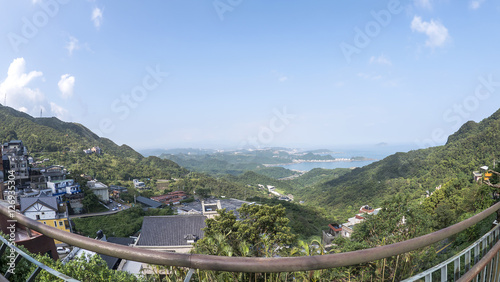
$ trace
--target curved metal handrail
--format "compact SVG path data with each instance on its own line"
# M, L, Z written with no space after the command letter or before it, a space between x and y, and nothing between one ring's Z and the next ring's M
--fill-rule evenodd
M498 254L500 251L500 241L498 241L486 255L476 264L468 271L462 276L460 278L457 282L462 282L471 281L475 279L491 262L496 256L498 260ZM496 270L496 274L498 274L498 270Z
M438 242L470 227L489 216L500 208L500 202L480 213L466 220L441 230L419 237L389 245L373 248L343 253L298 257L267 258L249 257L229 257L195 254L187 254L163 252L125 246L99 241L60 230L46 225L26 217L20 213L16 213L15 218L20 224L63 242L102 254L119 258L153 264L185 267L197 269L236 272L254 272L259 273L268 272L290 272L315 270L355 265L394 256L412 251ZM4 206L0 205L0 214L9 215L9 210Z

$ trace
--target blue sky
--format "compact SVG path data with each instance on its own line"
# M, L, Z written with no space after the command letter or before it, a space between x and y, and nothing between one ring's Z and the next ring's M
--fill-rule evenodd
M0 0L0 103L21 110L35 116L55 116L63 120L81 123L99 135L138 149L185 147L221 148L283 146L310 148L380 143L408 143L417 148L443 144L447 136L468 120L480 121L498 110L500 91L500 3L491 0L457 1L442 0L388 1L291 1L230 0L196 1L187 0L139 1Z

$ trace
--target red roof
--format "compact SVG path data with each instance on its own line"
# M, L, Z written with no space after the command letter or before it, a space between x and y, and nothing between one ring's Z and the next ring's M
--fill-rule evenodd
M360 209L360 212L369 213L371 213L375 210L373 208L369 209L367 209L363 207L363 208Z
M358 219L365 219L365 218L359 215L356 215L355 218Z
M342 228L340 226L337 228L331 224L329 224L330 229L336 232L338 232L342 231Z

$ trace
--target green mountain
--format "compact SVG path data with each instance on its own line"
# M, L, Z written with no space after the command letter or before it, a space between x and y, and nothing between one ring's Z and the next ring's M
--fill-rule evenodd
M22 140L32 156L36 159L50 159L49 164L62 164L71 170L96 176L103 180L127 180L131 178L144 178L155 177L160 178L181 177L189 172L172 161L153 157L146 158L127 145L119 146L109 139L98 136L81 124L76 123L64 122L56 118L35 118L6 106L0 106L0 143L12 140ZM104 151L103 155L87 155L82 150L98 146Z
M485 165L492 167L494 160L498 159L500 151L500 110L479 123L471 121L467 122L455 133L450 136L446 145L396 154L361 168L357 168L339 177L296 192L296 194L308 204L329 208L331 213L348 216L353 214L362 205L368 204L374 206L379 206L392 195L399 194L408 194L414 199L422 197L426 190L433 191L438 186L450 180L459 179L472 182L472 172Z

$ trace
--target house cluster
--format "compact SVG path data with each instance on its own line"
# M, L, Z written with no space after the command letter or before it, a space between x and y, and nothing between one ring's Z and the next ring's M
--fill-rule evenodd
M135 197L135 202L141 204L145 208L160 208L166 206L175 205L179 205L183 199L185 199L189 196L183 191L174 191L163 195L155 196L148 198L141 196Z
M184 204L178 206L178 211L181 209L191 210L188 213L178 212L178 215L166 216L146 216L143 221L140 233L138 237L121 238L107 238L104 235L101 240L129 246L142 249L157 250L166 252L189 253L192 248L194 243L204 237L205 219L212 218L217 214L217 210L224 208L230 210L234 210L238 208L243 204L253 204L247 202L234 199L212 200L204 201L196 201ZM78 257L83 254L90 255L100 255L107 264L108 268L135 274L151 275L159 272L149 265L141 262L133 261L106 256L85 250L74 248L68 257ZM144 199L156 202L148 197Z
M55 165L49 166L36 166L44 162L34 162L33 158L28 156L28 150L21 140L13 140L0 145L1 158L0 167L0 204L11 209L14 205L15 210L36 221L67 232L72 232L71 222L69 218L69 212L82 213L83 209L82 201L84 196L78 183L69 176L69 172L62 166ZM15 223L15 243L26 247L30 252L45 254L54 259L59 259L57 244L63 243ZM109 201L109 191L107 186L88 177L87 185L98 197L103 202ZM0 215L0 226L2 231L7 234L13 230L5 230L9 218ZM123 192L123 187L114 187L112 188Z
M187 194L183 191L173 191L175 192L170 192L166 194L158 196L154 196L150 199L157 201L166 205L179 205L181 200L183 200L187 198Z
M488 181L492 177L492 173L487 171L489 170L489 168L488 166L482 166L479 171L473 171L473 175L474 179L475 182Z
M381 208L374 209L367 205L360 207L358 215L357 213L354 217L349 218L347 222L342 224L334 223L328 225L329 229L325 231L324 229L322 232L322 242L325 246L330 245L335 238L340 236L350 238L352 233L353 233L353 229L354 225L358 224L365 220L365 216L368 214L376 215L381 209Z
M102 154L102 149L97 146L95 146L93 147L88 149L84 149L83 152L86 154L94 154L94 153L98 155Z
M83 194L80 185L73 179L69 177L69 172L62 166L55 165L49 166L38 166L34 167L29 165L31 159L28 155L28 150L21 140L14 140L4 143L1 147L2 162L0 168L2 177L0 198L14 201L18 210L25 214L27 212L33 215L34 213L29 210L34 204L42 214L39 214L40 220L35 216L32 218L49 225L69 231L68 226L68 221L64 219L71 208L73 213L83 212ZM107 186L94 180L87 181L88 187L104 202L109 201L109 195ZM8 180L14 181L14 185L7 185L13 182L5 182ZM12 187L16 189L8 189Z

